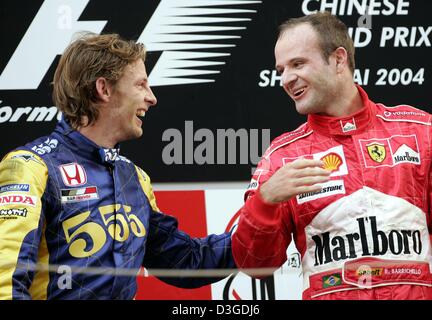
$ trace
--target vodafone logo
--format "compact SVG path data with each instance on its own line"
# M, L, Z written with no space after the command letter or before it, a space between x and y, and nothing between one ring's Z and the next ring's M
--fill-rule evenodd
M7 194L9 195L0 196L0 206L12 204L16 204L27 205L34 207L36 206L37 197L25 195L17 194Z
M385 111L384 114L384 116L389 117L425 117L426 115L426 114L422 112L406 111L394 111L396 112Z
M84 169L80 164L76 163L69 163L71 164L66 164L59 166L59 167L64 185L72 187L79 186L83 185L87 183L87 178L86 173Z

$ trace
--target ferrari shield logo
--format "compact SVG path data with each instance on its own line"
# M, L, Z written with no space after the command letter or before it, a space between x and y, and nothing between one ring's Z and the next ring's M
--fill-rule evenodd
M382 144L380 144L375 142L366 146L369 154L370 158L376 162L380 163L384 161L386 157L386 153L385 146Z

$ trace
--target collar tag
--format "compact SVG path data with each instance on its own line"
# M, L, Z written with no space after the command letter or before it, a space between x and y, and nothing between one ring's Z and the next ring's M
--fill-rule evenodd
M114 148L102 149L102 147L99 151L102 161L112 164L114 164L119 158L120 157L119 152L120 151L118 148Z
M357 130L357 129L354 117L352 119L344 121L342 120L340 120L340 122L342 130L344 133L352 131Z

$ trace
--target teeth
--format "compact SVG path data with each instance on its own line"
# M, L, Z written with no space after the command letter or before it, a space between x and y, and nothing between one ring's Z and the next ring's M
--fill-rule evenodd
M298 90L293 94L296 96L298 96L302 94L305 90L305 88L302 88Z
M145 111L144 110L141 110L137 111L136 115L139 117L144 117L145 115Z

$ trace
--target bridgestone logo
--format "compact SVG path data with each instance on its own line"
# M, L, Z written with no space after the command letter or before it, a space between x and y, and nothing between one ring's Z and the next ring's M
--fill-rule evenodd
M347 234L343 236L331 236L330 232L326 232L319 235L311 236L315 243L315 266L326 264L336 261L356 258L359 256L382 256L391 253L394 255L408 255L415 253L420 255L422 251L422 244L420 230L397 230L393 229L386 233L378 229L375 215L356 219L358 224L358 232ZM361 245L361 252L356 252L356 245L359 241ZM372 239L372 241L368 240L368 235Z
M330 180L330 181L321 185L322 189L320 190L321 191L304 193L297 196L296 197L297 203L300 204L311 201L321 198L327 197L339 194L345 194L345 190L344 181L342 180Z
M302 199L306 197L310 197L316 195L330 192L337 191L342 191L342 185L338 185L336 186L332 186L323 188L321 191L316 192L304 193L299 195L299 199Z

